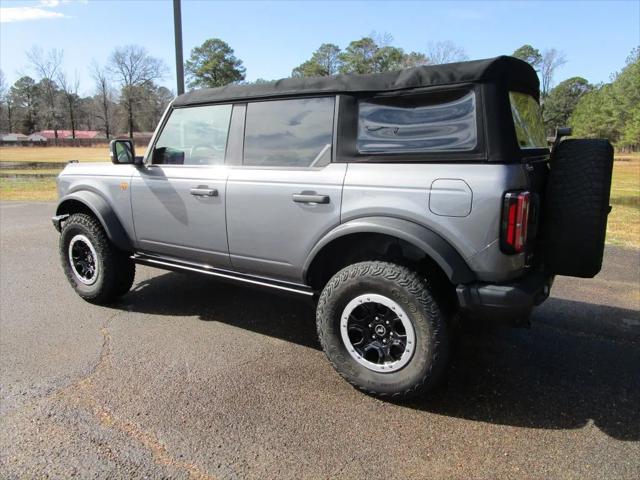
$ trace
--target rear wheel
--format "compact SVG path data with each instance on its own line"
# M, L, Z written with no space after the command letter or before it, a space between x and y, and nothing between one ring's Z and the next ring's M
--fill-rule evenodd
M70 284L82 298L92 303L105 304L126 293L133 284L135 273L135 265L125 252L120 251L112 245L98 220L87 214L78 213L70 216L63 224L60 239L60 255L63 268Z
M383 262L363 262L348 266L339 272L330 280L321 293L317 309L317 324L319 337L325 353L338 373L353 385L366 393L383 397L407 398L425 393L434 387L440 379L448 360L448 339L445 319L425 281L414 272L399 265Z

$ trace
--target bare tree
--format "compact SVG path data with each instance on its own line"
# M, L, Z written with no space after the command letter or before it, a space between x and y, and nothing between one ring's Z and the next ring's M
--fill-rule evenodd
M427 56L429 64L442 64L447 63L467 60L468 56L462 47L460 47L450 41L440 41L442 42L429 43L427 51Z
M56 107L56 84L55 80L58 76L63 57L63 50L52 49L46 54L38 47L33 46L30 51L26 52L27 57L38 75L43 85L43 92L47 107L47 119L49 123L53 128L55 138L58 139L58 113Z
M4 74L2 70L0 68L0 100L3 100L6 94L7 90L7 86Z
M544 50L542 54L542 58L539 64L539 72L541 79L541 95L543 99L546 98L551 88L555 71L559 67L566 63L566 56L561 52L554 48Z
M164 63L159 59L150 56L144 48L134 45L130 45L116 48L110 57L109 64L109 69L117 78L121 87L121 99L126 112L127 118L129 137L133 139L134 121L134 109L140 93L143 89L141 87L153 84L154 81L162 78L166 70Z
M380 49L387 46L391 46L394 40L393 36L389 32L385 32L381 33L374 30L372 30L368 36L369 38L373 39L376 44L377 44Z
M107 139L109 139L111 134L112 114L112 106L114 97L113 90L110 84L110 79L107 70L99 66L94 60L91 65L91 74L95 84L98 107L98 112L96 115L103 125L103 126Z
M70 124L72 133L72 138L76 139L77 116L78 118L77 111L80 100L78 95L79 81L76 71L73 81L68 79L65 73L59 71L58 78L58 82L62 91L68 111Z

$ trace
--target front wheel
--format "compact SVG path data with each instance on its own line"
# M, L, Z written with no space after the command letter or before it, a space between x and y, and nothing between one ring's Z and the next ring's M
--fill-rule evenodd
M135 265L125 252L118 250L109 240L104 230L98 220L87 214L78 213L70 216L63 224L60 239L60 257L64 271L70 284L83 299L96 304L105 304L126 293L133 284L135 273Z
M375 396L386 397L407 398L423 394L433 388L441 378L448 360L448 339L445 319L425 281L414 272L396 264L375 261L353 264L340 271L327 283L320 296L317 309L317 325L319 337L325 353L338 373L358 389Z

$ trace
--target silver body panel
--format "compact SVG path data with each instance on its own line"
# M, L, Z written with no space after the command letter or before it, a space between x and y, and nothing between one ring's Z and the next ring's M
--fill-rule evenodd
M131 181L131 203L136 235L136 245L140 251L161 254L207 264L217 267L230 268L226 226L225 192L228 173L228 168L224 166L190 166L154 165L136 168ZM191 194L191 189L214 189L216 196L196 196Z
M386 216L405 219L424 226L441 236L455 248L482 281L504 281L519 275L526 264L524 255L504 255L499 248L499 237L503 195L506 190L526 188L526 176L522 165L413 163L409 164L367 164L349 164L343 192L342 222L366 216ZM440 183L440 179L458 180L469 186L472 198L470 211L464 217L458 214L469 210L469 194L451 194L450 189L431 189L431 185ZM428 206L444 202L455 215L449 216L434 213Z
M322 168L260 168L238 167L230 171L227 187L227 225L231 263L239 271L267 275L289 280L301 282L303 265L313 247L323 235L340 224L342 188L347 165L334 163ZM295 202L292 196L299 194L317 195L330 197L327 204Z
M480 280L492 282L506 281L521 275L525 265L524 255L505 255L499 249L501 202L504 190L526 188L526 175L522 165L415 163L411 164L333 163L321 168L258 168L223 166L200 167L115 165L108 163L68 164L59 177L59 194L63 197L77 190L88 189L98 193L109 202L138 251L161 255L291 282L304 283L304 266L315 245L338 226L353 220L371 217L387 217L406 220L425 227L441 236L461 255ZM330 196L328 204L298 203L293 201L292 196L303 192ZM190 189L204 186L218 190L216 197L191 196ZM432 205L444 205L452 215L446 215L443 207L434 214ZM467 184L470 194L458 186Z
M110 162L97 162L95 163L69 163L58 177L58 192L59 198L63 198L74 193L88 190L97 194L105 199L109 203L130 239L135 239L135 231L131 205L130 192L128 187L136 168L132 165L115 165ZM127 184L127 188L122 188L123 182ZM105 158L109 153L105 151Z

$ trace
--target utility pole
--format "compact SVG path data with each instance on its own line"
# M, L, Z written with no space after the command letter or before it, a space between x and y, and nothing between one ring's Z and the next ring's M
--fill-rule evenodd
M183 59L182 36L181 7L181 0L173 0L174 22L175 46L176 67L177 85L177 91L178 95L184 93L184 68Z

